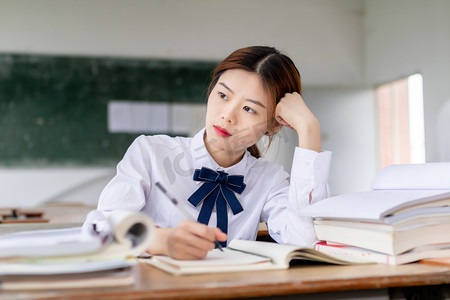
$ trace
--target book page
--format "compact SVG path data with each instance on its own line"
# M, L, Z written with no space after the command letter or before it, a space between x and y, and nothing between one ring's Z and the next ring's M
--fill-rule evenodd
M323 225L348 227L372 230L389 231L393 231L409 229L415 227L433 224L448 223L450 220L448 213L450 208L446 207L443 212L432 213L428 212L422 215L422 210L419 211L420 214L416 214L408 216L405 215L404 218L399 218L395 215L384 218L382 221L359 221L351 219L334 219L318 218L314 219L314 226L319 226Z
M238 249L238 250L256 254L262 256L271 257L274 264L288 269L289 265L290 254L300 248L298 246L282 244L263 242L243 240L232 240L228 247L234 249Z
M100 250L103 246L101 238L81 229L81 227L75 227L73 228L52 229L42 230L32 230L7 234L0 237L0 258L17 257L42 257L68 255L77 255L91 253Z
M444 198L446 199L442 199L423 203L415 205L411 207L405 207L392 212L391 214L396 215L405 213L424 208L435 208L439 210L440 211L445 211L444 207L450 207L450 198Z
M444 190L372 190L374 191L361 192L341 195L325 199L311 205L303 209L300 214L306 216L328 218L346 218L356 220L380 220L393 211L416 204L450 197L450 191Z
M334 257L329 256L323 253L319 252L312 248L307 248L294 245L271 243L257 241L237 240L233 240L228 247L233 247L242 251L245 251L259 255L271 257L274 265L280 268L288 268L292 260L308 260L324 262L336 264L351 264L353 261L347 261Z
M121 211L117 210L107 216L110 223L113 228L113 233L115 242L130 250L129 254L134 254L136 255L146 250L150 244L154 234L154 225L152 220L144 214L140 213L134 213L127 211Z
M171 258L167 256L153 256L152 260L153 259L163 262L172 266L176 268L197 268L201 269L216 268L226 266L230 266L234 265L238 266L265 263L269 262L272 265L272 261L269 257L265 257L239 251L234 250L229 248L223 248L223 252L218 249L213 250L208 252L207 256L203 259L199 260L178 260Z
M141 259L140 261L150 264L172 274L179 275L239 271L288 269L291 261L295 259L325 262L336 264L347 264L360 263L359 261L347 260L343 260L337 257L333 257L310 248L304 248L293 245L280 244L268 242L243 240L232 240L223 253L218 249L211 250L204 259L198 260L178 260L165 256L154 256L150 259Z
M54 259L50 258L23 258L14 260L14 259L2 262L0 268L0 276L11 275L33 275L62 274L70 274L109 270L129 267L137 263L136 259L121 258L113 259L103 259L99 256L93 258L81 255L77 256L58 257Z
M103 252L108 252L103 255L120 256L136 256L145 251L150 244L154 234L154 225L152 220L145 214L119 210L104 212L93 210L87 215L85 223L83 225L83 230L88 231L93 227L97 236L101 237L104 242Z
M146 215L124 211L113 211L106 217L98 211L91 211L88 215L85 223L80 227L21 231L0 236L0 258L5 258L20 264L20 259L44 259L56 261L60 258L68 260L74 258L84 261L88 259L95 260L110 258L119 258L123 259L128 256L136 255L145 250L149 245L153 236L154 226L150 218ZM94 225L103 217L103 231L98 231Z
M372 181L371 188L374 189L445 189L450 190L450 162L441 162L437 163L415 164L405 164L391 165L384 168L378 172Z

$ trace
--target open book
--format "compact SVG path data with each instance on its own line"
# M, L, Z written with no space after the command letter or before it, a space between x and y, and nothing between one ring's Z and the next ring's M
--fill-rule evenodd
M41 230L33 230L13 233L0 236L0 276L12 275L61 274L92 272L128 267L137 262L132 257L147 249L153 235L153 223L147 215L122 211L115 211L106 216L97 211L92 211L88 216L85 224L81 227Z
M450 205L450 163L430 163L422 164L392 165L384 168L378 172L372 181L372 190L368 191L340 195L319 201L303 209L301 213L306 216L310 216L318 218L326 218L386 222L390 222L424 213L418 209L425 209L435 207L445 207ZM388 220L392 215L398 215L395 219ZM441 208L436 212L442 212Z
M448 190L376 190L339 195L325 199L303 209L301 215L311 216L316 218L341 219L389 223L389 218L397 213L396 222L403 217L411 217L414 215L418 215L424 212L416 209L447 206L450 202L450 186ZM439 209L436 213L441 213L443 209ZM398 216L398 214L408 212L402 216ZM392 222L395 219L391 218Z
M238 271L268 270L275 269L287 269L294 260L305 260L335 264L347 265L352 264L361 263L360 260L350 258L328 255L309 248L302 248L297 246L258 241L238 240L232 240L222 253L219 249L211 250L204 259L198 260L178 260L165 256L154 256L140 260L175 275L182 275L206 273L214 273Z

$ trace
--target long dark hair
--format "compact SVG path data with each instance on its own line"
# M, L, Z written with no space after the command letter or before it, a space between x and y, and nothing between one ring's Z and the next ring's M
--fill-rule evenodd
M232 69L239 69L258 74L261 78L264 89L270 93L270 97L275 107L283 96L287 93L291 93L296 92L300 94L302 93L300 74L292 60L287 56L281 53L276 49L272 47L262 46L254 46L239 49L233 52L218 65L213 72L211 81L208 90L208 97L217 83L220 76L226 71ZM251 146L247 149L251 155L257 158L261 157L261 153L256 144ZM269 136L269 145L272 138L272 136Z

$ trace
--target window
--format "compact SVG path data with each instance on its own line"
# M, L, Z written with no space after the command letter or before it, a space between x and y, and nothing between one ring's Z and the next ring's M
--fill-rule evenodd
M422 78L421 74L415 74L406 78L382 85L377 88L378 123L379 127L380 166L381 168L391 164L418 163L425 163L425 155L424 122Z

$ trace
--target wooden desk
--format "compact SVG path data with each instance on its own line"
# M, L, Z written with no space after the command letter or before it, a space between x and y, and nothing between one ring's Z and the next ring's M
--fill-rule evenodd
M0 292L0 299L12 300L17 299L214 299L243 298L328 292L349 291L398 287L437 285L450 283L450 268L416 264L392 266L378 264L354 266L312 265L293 266L288 270L246 272L214 274L176 277L146 264L140 264L134 267L136 280L135 285L112 288L102 288L8 292ZM50 205L41 208L56 227L59 222L70 222L81 224L85 216L92 208L74 205Z
M10 292L0 293L0 299L143 299L215 299L242 298L311 293L354 290L446 284L450 283L450 268L429 266L420 264L412 264L397 266L391 266L378 264L353 266L313 265L294 266L288 270L228 273L175 277L146 264L138 264L134 269L136 276L136 282L133 286L110 288L36 291Z

